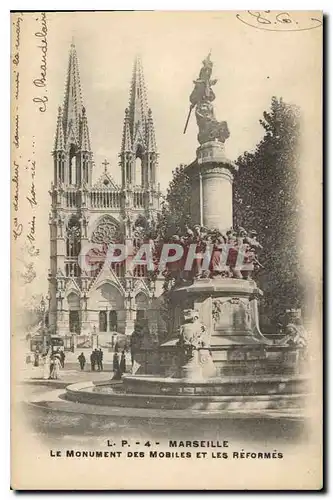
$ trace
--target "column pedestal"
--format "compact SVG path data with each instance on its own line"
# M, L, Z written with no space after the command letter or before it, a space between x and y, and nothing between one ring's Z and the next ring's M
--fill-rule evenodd
M224 232L233 226L233 217L232 188L234 175L238 168L234 163L225 156L224 148L224 144L217 141L211 141L200 146L197 150L197 159L187 167L186 172L190 179L191 187L191 199L190 212L193 223L202 225L211 229L217 229Z

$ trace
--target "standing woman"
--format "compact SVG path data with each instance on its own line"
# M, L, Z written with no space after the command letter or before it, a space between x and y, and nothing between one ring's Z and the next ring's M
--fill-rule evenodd
M58 379L60 371L61 363L60 355L58 354L54 356L53 374L53 379Z
M54 354L51 354L50 359L50 371L49 378L52 379L54 378L55 372L55 358Z
M113 378L117 380L119 380L121 377L120 369L119 356L118 349L116 349L114 353L113 360L113 370L114 374Z
M43 379L46 380L50 378L50 355L48 350L45 355L43 357Z

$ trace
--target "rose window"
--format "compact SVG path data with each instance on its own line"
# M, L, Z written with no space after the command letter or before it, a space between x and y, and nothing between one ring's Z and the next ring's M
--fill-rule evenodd
M118 226L111 219L107 218L103 218L99 223L92 235L92 242L102 244L107 244L111 243L115 240L118 230Z

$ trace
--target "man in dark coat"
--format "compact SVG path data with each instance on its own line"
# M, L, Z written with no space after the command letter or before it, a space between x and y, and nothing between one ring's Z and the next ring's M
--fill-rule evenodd
M103 371L103 352L101 348L100 348L98 352L98 369L101 371Z
M60 359L61 367L64 368L65 362L65 354L63 350L60 350L59 355L60 353Z
M85 366L86 360L86 359L83 352L80 352L82 353L78 356L78 360L80 365L81 371L83 371Z
M95 351L92 351L91 355L90 355L91 371L95 371L96 360L96 356Z

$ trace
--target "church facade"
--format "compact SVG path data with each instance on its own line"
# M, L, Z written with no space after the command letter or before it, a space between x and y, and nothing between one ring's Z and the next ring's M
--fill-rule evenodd
M119 164L121 171L121 185L116 184L107 168L108 162L104 161L104 171L98 179L94 179L94 164L87 115L82 98L78 61L76 49L73 43L70 48L68 68L63 106L59 107L53 155L54 167L54 179L51 185L51 208L49 220L50 232L49 311L49 326L52 333L74 337L96 334L108 336L110 332L132 334L136 321L144 319L152 336L158 335L158 288L145 277L145 265L129 270L126 262L109 264L102 261L87 269L79 263L85 248L106 248L111 243L119 241L131 242L135 235L135 228L139 220L154 220L160 209L160 190L157 181L158 157L152 113L148 104L141 59L135 59L130 89L129 105L125 111L121 149L119 155Z

